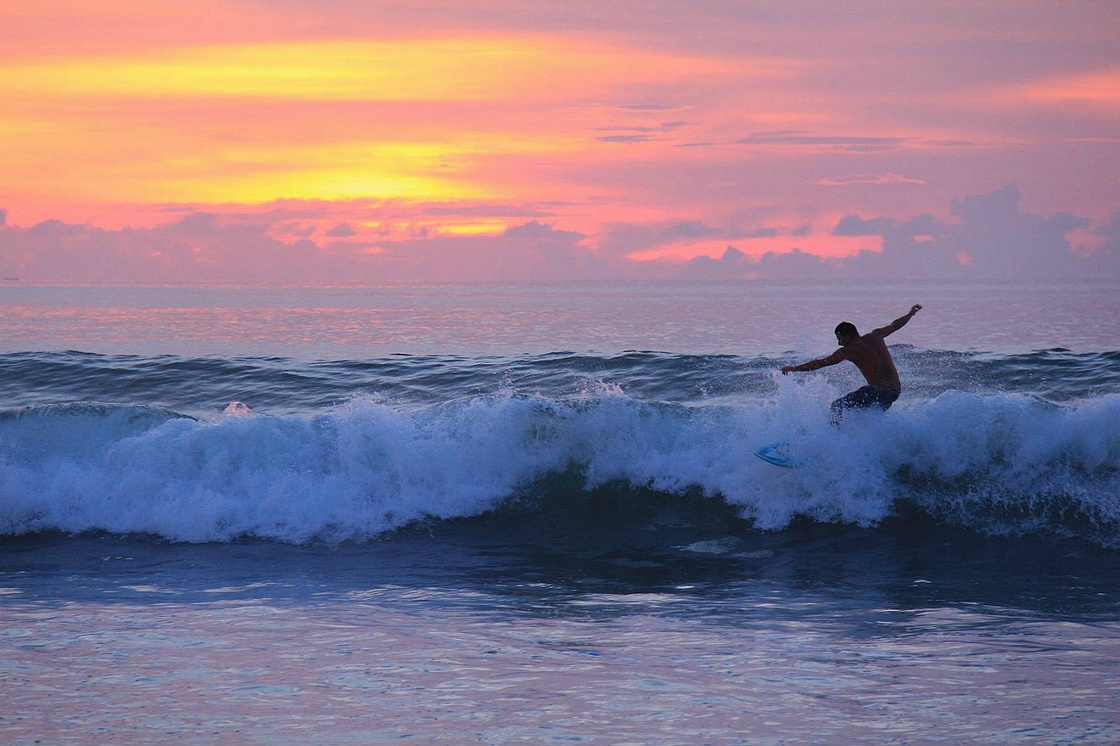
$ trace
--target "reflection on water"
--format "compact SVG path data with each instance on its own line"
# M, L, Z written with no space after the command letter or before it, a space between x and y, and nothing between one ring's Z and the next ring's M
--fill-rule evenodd
M635 536L625 531L599 546L558 544L556 533L510 544L500 520L409 531L372 544L330 548L264 544L182 545L100 538L37 537L3 544L0 662L5 700L0 726L7 743L95 739L113 743L167 740L350 743L411 739L421 742L550 742L730 743L763 739L827 742L941 740L954 743L1011 740L1115 742L1119 735L1120 682L1113 676L1120 652L1114 553L1068 544L989 540L945 531L930 535L806 526L777 534L700 532L654 552L633 550Z
M828 286L627 284L615 285L512 287L486 286L330 288L0 287L0 303L8 324L0 351L76 349L104 353L206 355L281 355L302 358L366 358L391 354L516 354L564 350L613 352L634 349L695 353L759 354L788 350L826 350L832 345L831 329L840 320L851 320L864 329L885 324L919 301L926 309L901 341L932 349L1019 351L1063 347L1075 350L1113 349L1120 338L1120 288L1114 285L1068 287L1059 285L927 286Z
M113 743L171 738L365 744L411 737L421 742L599 741L637 740L643 743L730 743L742 738L842 742L930 737L955 742L1018 740L1112 742L1120 733L1114 720L1120 687L1106 669L1120 652L1114 629L1072 624L995 622L987 615L946 608L911 618L904 629L856 639L792 620L734 628L697 621L687 624L650 613L590 620L536 618L494 622L485 612L407 614L370 605L355 607L341 620L328 607L283 608L237 603L209 605L73 605L38 611L6 611L6 730L8 742L99 738Z

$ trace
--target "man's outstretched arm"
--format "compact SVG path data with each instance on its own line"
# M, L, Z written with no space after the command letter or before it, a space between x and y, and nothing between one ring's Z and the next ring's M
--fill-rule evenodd
M915 304L908 313L902 316L883 327L873 330L873 333L885 337L903 327L923 306Z
M842 348L828 356L813 360L802 364L782 367L781 371L784 375L793 372L803 372L810 371L837 364L846 359Z

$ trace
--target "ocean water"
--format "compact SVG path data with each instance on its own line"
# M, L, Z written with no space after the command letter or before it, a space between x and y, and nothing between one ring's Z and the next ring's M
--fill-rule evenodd
M0 349L0 742L387 743L1116 743L1120 730L1120 286L889 287L632 285L621 287L174 288L0 287L6 323ZM852 365L781 377L778 367L832 351L831 327L844 318L866 330L888 322L917 301L926 308L890 339L905 391L889 413L851 413L839 428L829 426L828 402L860 384ZM799 467L781 470L752 456L756 447L785 440Z

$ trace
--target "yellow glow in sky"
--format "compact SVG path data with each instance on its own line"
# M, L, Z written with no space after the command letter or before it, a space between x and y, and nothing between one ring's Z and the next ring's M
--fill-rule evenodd
M410 39L371 41L344 40L202 46L144 54L32 61L7 65L0 83L0 91L9 95L169 97L216 97L401 101L473 101L542 96L547 98L576 86L601 85L625 80L678 78L683 75L713 73L732 67L728 63L629 50L539 37L481 37L466 39Z
M740 69L763 75L773 73L765 62L734 63L609 46L600 41L526 35L366 40L336 40L228 44L0 62L0 94L10 105L0 115L0 137L19 143L18 156L0 165L0 181L19 183L23 194L54 195L63 203L101 199L122 202L262 202L280 199L341 199L362 198L422 200L487 199L511 195L510 182L527 174L487 169L489 160L516 155L549 158L592 150L597 144L591 131L566 131L586 116L580 108L612 88L642 81L667 81ZM551 106L579 103L563 117L548 114ZM466 107L456 112L407 108L411 106ZM279 101L295 110L257 109Z

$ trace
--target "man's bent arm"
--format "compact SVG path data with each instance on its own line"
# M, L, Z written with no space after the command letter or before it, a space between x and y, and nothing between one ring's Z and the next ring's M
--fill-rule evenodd
M802 364L791 366L784 366L780 371L784 374L792 372L806 372L837 364L846 359L843 348L826 357L813 360Z
M923 306L915 304L908 313L891 322L886 326L873 330L873 333L885 337L903 327Z

